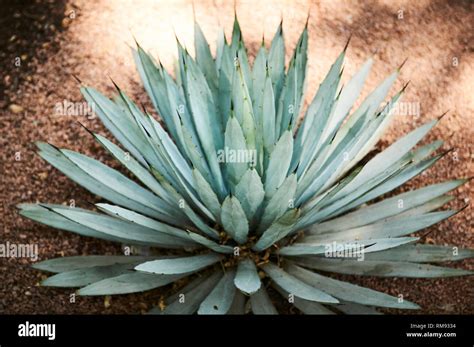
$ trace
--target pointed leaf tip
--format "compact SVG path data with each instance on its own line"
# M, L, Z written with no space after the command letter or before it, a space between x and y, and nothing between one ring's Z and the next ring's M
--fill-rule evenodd
M408 59L408 57L406 57L402 63L400 65L397 70L398 71L400 71L403 67L407 61Z
M83 85L83 83L76 74L71 74L71 75L79 84Z
M446 110L445 112L441 114L438 118L438 122L447 115L447 113L451 110Z
M343 52L346 52L352 38L352 32L349 36L349 37L344 47Z

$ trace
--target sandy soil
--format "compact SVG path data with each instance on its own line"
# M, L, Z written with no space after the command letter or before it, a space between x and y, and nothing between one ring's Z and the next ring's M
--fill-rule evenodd
M137 101L148 103L134 67L129 48L133 43L132 34L170 69L175 55L175 33L185 45L192 49L193 8L190 1L70 0L55 3L39 0L23 6L7 3L1 13L0 22L5 28L0 35L0 59L5 67L0 73L0 171L2 176L0 187L0 242L38 243L41 260L67 255L96 254L117 254L120 250L117 245L81 237L41 226L19 217L14 206L21 202L46 201L56 203L70 203L72 199L78 207L98 200L40 159L34 152L34 141L41 140L82 152L115 165L111 159L77 123L82 122L92 130L106 134L97 118L56 116L53 108L59 103L82 101L78 86L71 76L75 74L84 82L110 94L113 88L108 77L112 78ZM406 189L457 177L474 176L473 120L474 114L473 82L474 64L474 4L469 1L328 1L288 1L235 1L246 45L254 53L263 35L267 38L272 37L282 15L288 58L309 13L310 43L307 98L312 97L319 83L351 34L352 39L348 52L344 78L349 76L370 56L376 60L364 94L408 58L394 91L411 80L405 101L420 108L420 115L399 115L379 146L383 147L401 135L448 110L448 114L426 140L445 139L444 149L455 149L424 175L410 182ZM56 290L37 286L44 274L29 268L30 259L0 259L0 313L139 313L150 309L169 288L159 289L143 294L114 297L110 300L102 298L77 298L76 303L70 303L71 290ZM424 308L419 313L474 313L474 277L442 280L375 279L367 278L354 281L418 303ZM468 206L462 213L430 229L424 242L474 247L472 227L472 207ZM231 34L234 2L195 0L195 13L213 47L217 28L222 25ZM458 189L452 206L460 207L472 201L474 186L471 182ZM452 265L474 269L473 260ZM14 66L16 56L21 58L21 66Z

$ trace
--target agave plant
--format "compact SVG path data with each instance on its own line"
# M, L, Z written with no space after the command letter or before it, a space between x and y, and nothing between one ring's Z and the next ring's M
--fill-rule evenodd
M41 262L34 267L55 274L44 281L43 285L59 287L79 287L79 295L111 295L145 291L177 282L175 293L153 309L154 313L219 314L252 312L256 314L278 313L266 289L271 286L304 313L376 313L375 308L417 309L417 304L330 277L327 273L368 276L429 278L468 275L469 271L428 264L463 259L474 256L473 250L417 243L420 238L409 235L454 215L458 210L438 210L452 198L447 193L466 181L455 180L432 185L384 199L377 199L432 166L444 154L432 155L443 143L439 140L423 146L416 146L439 120L432 120L414 130L371 158L366 158L394 116L393 108L402 96L404 88L383 104L399 72L399 68L377 86L354 111L350 112L360 93L372 64L368 60L343 88L339 87L346 48L338 56L307 109L302 111L307 61L308 29L304 28L287 68L285 64L285 49L281 23L268 50L263 42L251 67L238 22L236 18L230 43L226 41L223 30L219 33L215 59L199 26L195 23L195 55L193 59L178 41L178 57L174 77L138 45L133 52L141 79L162 122L134 103L117 87L118 95L112 100L89 87L81 87L82 93L122 148L98 133L91 135L142 183L140 184L89 156L38 142L39 155L74 181L112 203L96 203L97 211L50 204L21 204L20 209L23 216L50 226L87 236L140 247L142 253L133 255L65 257Z

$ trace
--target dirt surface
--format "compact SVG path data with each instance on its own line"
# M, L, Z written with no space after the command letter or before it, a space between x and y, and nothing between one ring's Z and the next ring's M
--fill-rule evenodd
M94 254L119 254L120 246L44 227L19 217L15 206L22 202L74 203L82 207L98 200L35 155L33 142L39 140L82 152L114 165L111 159L78 124L78 120L94 131L107 134L99 121L82 116L59 116L54 112L58 103L82 101L78 85L72 75L110 95L113 89L109 76L137 101L149 103L139 81L129 49L134 37L171 69L176 50L174 32L187 47L192 48L193 10L191 1L105 1L69 0L71 1L2 2L0 13L0 60L2 64L0 95L0 218L0 242L38 243L40 260L63 256ZM319 83L352 33L345 69L345 80L369 57L374 57L374 66L365 89L364 95L408 57L394 91L411 80L405 100L416 111L419 104L420 114L399 115L379 145L383 147L415 127L450 110L426 140L445 139L444 149L455 148L433 168L407 185L404 190L452 178L473 176L474 100L473 95L474 53L474 4L469 1L324 1L311 3L300 1L235 1L245 41L251 54L255 53L263 34L268 40L273 35L282 15L288 58L309 13L309 43L308 98L312 97ZM164 288L141 294L102 298L77 298L75 303L70 302L71 289L52 289L37 286L44 274L29 267L30 259L0 258L0 313L140 313L149 309L171 288ZM419 313L474 313L474 277L437 280L353 278L355 282L416 302L424 308ZM429 229L424 242L474 248L472 209L470 204L463 212ZM231 34L234 2L194 0L195 14L214 50L217 27L222 26ZM463 207L473 199L474 186L471 181L456 191L452 207ZM451 266L474 269L474 262L470 259ZM20 66L15 65L15 57L20 57Z

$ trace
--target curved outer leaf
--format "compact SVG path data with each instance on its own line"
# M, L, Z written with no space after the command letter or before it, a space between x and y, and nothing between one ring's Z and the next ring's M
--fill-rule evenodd
M411 132L395 142L368 162L354 180L338 193L338 196L342 196L350 192L355 187L360 186L371 178L381 173L389 167L393 163L399 160L415 146L431 129L439 120L433 120L429 122Z
M197 285L193 285L191 289L187 290L185 288L179 293L185 296L179 297L167 306L162 312L158 312L166 315L173 314L194 314L198 310L201 303L209 294L215 287L222 275L220 272L216 272L204 279L200 278L196 279Z
M346 211L350 210L363 204L394 189L432 165L438 159L435 157L417 164L413 163L408 165L401 170L394 167L390 169L394 171L381 175L365 185L358 188L352 195L348 195L334 202L326 208L313 207L313 211L307 212L298 225L299 228L303 228L316 222L323 221L342 214ZM331 199L349 183L346 183L339 191L339 189L330 197Z
M148 261L159 257L128 256L112 256L93 255L89 256L74 256L50 259L48 260L33 264L32 267L36 269L56 273L66 272L89 268L127 264L131 264Z
M352 197L349 195L337 201L335 205L342 201L342 208L336 209L332 208L332 213L327 213L330 211L324 211L324 218L333 217L373 199L393 190L430 167L444 155L438 155L434 157L426 159L420 162L413 162L402 167L398 166L398 169L388 175L383 174L371 180L357 191ZM397 166L395 165L386 171L391 171ZM346 197L349 197L350 204L347 202ZM354 196L359 196L356 200L353 199Z
M122 109L112 101L93 88L85 87L81 87L81 92L88 103L93 107L95 114L97 114L104 125L131 154L144 165L146 165L145 157L149 157L151 153L144 140L140 135L140 130L137 125L128 115L124 113Z
M227 270L227 271L216 286L201 304L198 311L198 314L226 314L229 310L233 302L234 297L236 292L236 289L233 282L235 274L235 270Z
M292 301L293 301L293 305L305 314L310 315L332 315L335 313L330 310L323 305L317 302L306 300L296 297L294 297ZM276 285L273 285L281 295L287 299L289 298L289 293L284 290Z
M402 238L369 239L367 240L352 240L354 241L346 240L342 241L336 246L340 246L344 249L354 248L354 252L363 248L364 254L372 252L375 252L397 247L401 245L419 240L419 238L413 237L404 237ZM301 243L297 243L281 248L278 252L280 255L289 256L318 255L325 254L330 249L332 249L332 243L321 243L303 242Z
M357 227L369 224L385 218L393 216L425 203L430 200L454 189L465 182L465 180L454 180L424 187L419 189L400 194L396 196L388 198L376 203L369 205L337 218L318 224L313 227L314 233L321 233L329 231L335 231ZM402 206L399 201L403 202Z
M234 279L234 283L237 288L243 292L247 294L253 294L258 291L261 286L261 282L254 261L248 258L245 258L239 262L235 278Z
M319 288L329 294L334 296L339 299L371 306L385 307L403 309L418 309L420 306L405 300L399 303L399 298L395 297L367 288L362 287L345 282L326 277L300 267L290 263L285 268L288 272L297 278L310 285Z
M88 162L90 165L80 167L67 156L66 154L72 157L74 152L68 151L63 152L45 143L37 143L40 150L39 155L67 176L91 192L117 204L127 207L153 217L160 218L166 213L162 208L162 200L150 192L124 176L118 172L91 158L75 153L75 159L82 158L81 163ZM90 166L94 166L93 177L89 173Z
M163 223L142 215L133 211L117 206L99 203L95 205L102 211L114 217L117 217L160 232L168 235L186 240L191 243L192 241L188 234L185 230L173 227L167 224Z
M370 71L373 62L372 59L368 59L360 69L342 89L329 120L325 130L322 135L322 139L330 138L334 132L340 125L345 118L362 91L365 81Z
M154 245L157 247L178 248L187 247L192 247L193 241L187 237L183 239L168 235L156 232L149 228L138 225L119 219L110 217L86 210L78 208L70 208L63 205L53 205L43 204L39 205L31 204L23 204L18 206L21 209L20 214L35 221L60 229L70 231L82 235L122 243L129 243L137 245ZM176 229L170 226L165 227L169 229ZM155 223L160 224L159 222L154 221Z
M130 273L133 268L136 264L124 264L105 266L92 267L70 271L63 272L50 277L40 283L41 285L55 287L82 287L104 279L118 276L126 273Z
M262 268L275 283L290 294L300 298L312 301L328 303L338 303L339 301L333 297L324 292L305 283L290 275L283 270L277 266L271 263L266 264L261 266Z
M188 275L189 274L171 275L160 275L136 272L130 272L132 273L123 274L119 276L105 279L91 284L79 290L78 294L82 296L112 295L121 294L125 294L145 291L160 287L176 281Z
M227 233L236 241L241 244L245 243L247 240L249 231L249 227L248 222L246 218L245 213L241 206L239 201L236 197L228 196L224 201L222 205L221 214L221 218L223 226Z
M210 254L199 255L188 257L151 261L143 263L135 267L135 270L140 271L158 274L170 275L181 274L189 274L198 271L211 265L223 259L224 256L213 253L208 253Z
M447 218L448 218L456 213L455 211L447 210L448 211L432 212L420 215L411 216L399 219L386 220L356 228L321 234L306 237L304 241L311 242L320 242L320 243L344 240L388 238L402 236L421 230Z
M366 260L362 261L345 259L326 259L312 257L314 258L301 258L294 261L298 264L313 269L345 274L370 276L391 277L433 278L440 277L447 277L456 276L471 275L474 273L466 270L406 262L380 261L370 261Z
M412 262L418 263L456 261L474 257L474 249L463 249L456 246L444 246L425 244L417 244L415 245L405 245L393 249L367 254L365 258L366 260L381 261L389 261Z
M437 210L446 204L454 199L454 196L448 195L442 195L435 198L425 203L415 207L408 209L403 212L388 218L388 219L392 220L399 219L407 217L411 217L417 215L425 214L429 212L434 212L432 211Z
M253 314L258 315L277 315L278 313L267 293L266 288L262 286L259 290L250 296L251 307Z
M101 233L140 244L151 245L159 247L177 248L181 248L185 246L191 246L193 243L177 237L162 233L160 233L155 230L130 222L116 218L88 211L75 208L61 207L53 207L53 211L75 222Z
M123 165L129 170L144 184L156 194L160 197L169 202L169 195L154 178L152 174L148 170L142 166L132 157L126 152L125 152L119 147L103 136L99 134L94 134L94 136L97 140L102 145ZM171 213L171 207L169 204L166 207L169 214Z
M339 215L377 197L389 192L428 168L436 162L441 157L438 156L424 160L421 162L414 162L407 164L410 160L411 155L399 162L394 164L382 174L370 180L358 188L353 192L337 200L330 205L319 210L316 210L312 213L308 213L303 217L298 226L299 228L303 228L318 221L325 220ZM330 198L334 200L337 195L342 189L340 189ZM349 183L343 186L344 189Z
M80 224L73 221L57 213L52 209L57 208L65 208L61 205L33 204L22 204L18 206L20 209L20 215L40 223L62 230L64 230L79 234L79 235L112 241L126 243L131 240L123 238L103 233ZM90 211L82 210L86 213Z

